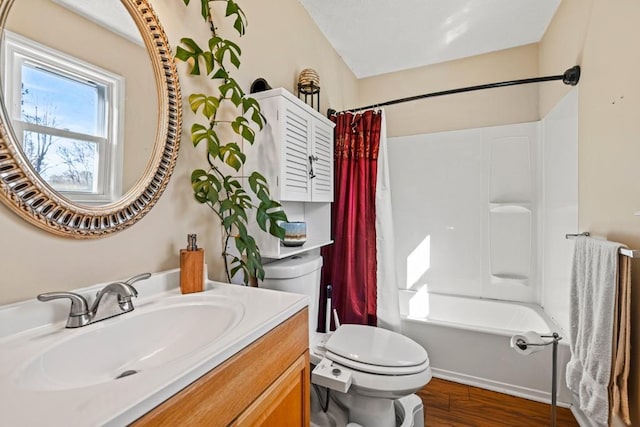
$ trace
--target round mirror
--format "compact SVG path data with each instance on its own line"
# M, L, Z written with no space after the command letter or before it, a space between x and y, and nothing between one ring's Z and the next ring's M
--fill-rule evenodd
M0 0L0 23L2 30L2 44L0 48L1 93L0 126L0 199L28 221L55 234L83 238L99 237L132 225L149 211L165 188L175 165L179 145L181 110L178 79L173 58L164 33L147 0L36 0L24 1Z

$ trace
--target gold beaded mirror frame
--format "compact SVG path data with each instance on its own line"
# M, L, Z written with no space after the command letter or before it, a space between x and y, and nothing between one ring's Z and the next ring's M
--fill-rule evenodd
M83 239L103 237L131 226L151 210L165 189L173 172L177 158L181 133L181 96L177 72L173 56L163 29L148 0L120 0L137 26L150 59L157 92L158 105L157 130L147 165L140 177L130 189L115 201L99 206L76 203L60 194L35 172L25 155L13 129L4 98L1 93L2 107L0 111L0 200L23 219L40 228L59 236ZM4 31L6 22L14 0L0 0L0 30Z

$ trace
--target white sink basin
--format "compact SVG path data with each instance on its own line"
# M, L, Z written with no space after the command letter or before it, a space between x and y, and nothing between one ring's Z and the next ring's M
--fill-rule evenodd
M63 390L89 386L107 382L118 381L125 377L150 370L190 355L213 343L225 335L240 322L244 315L244 305L235 299L197 295L187 295L168 299L138 307L133 312L76 329L68 329L65 337L31 359L17 375L17 385L21 388L32 390Z
M135 310L97 323L75 329L65 329L70 303L62 300L43 303L34 299L0 307L0 425L61 427L90 426L118 427L128 425L226 361L307 305L307 298L299 295L207 281L204 292L182 295L179 288L179 268L154 274L148 279L136 284L139 294L134 301ZM104 283L73 291L91 300Z

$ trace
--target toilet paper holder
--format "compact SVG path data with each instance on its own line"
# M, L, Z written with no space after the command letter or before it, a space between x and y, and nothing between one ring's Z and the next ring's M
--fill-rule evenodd
M554 332L550 335L539 335L540 338L551 338L551 340L540 343L531 343L521 338L518 338L512 343L522 351L527 350L528 346L535 347L543 347L551 344L553 345L552 366L552 371L551 412L551 427L556 427L557 391L557 351L558 343L562 338L558 333Z
M553 331L552 335L540 335L541 338L551 338L553 340L542 343L530 343L521 338L519 338L515 341L515 345L521 350L526 350L530 346L546 346L551 344L555 344L563 338L557 333Z

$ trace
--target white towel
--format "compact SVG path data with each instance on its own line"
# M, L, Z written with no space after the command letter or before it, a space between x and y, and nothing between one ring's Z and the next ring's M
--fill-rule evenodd
M571 359L566 368L566 379L568 388L578 395L580 409L593 421L601 425L608 425L609 403L608 389L611 373L614 309L617 284L618 252L622 245L618 243L586 237L579 237L575 243L570 299L571 305L570 321L571 343Z

